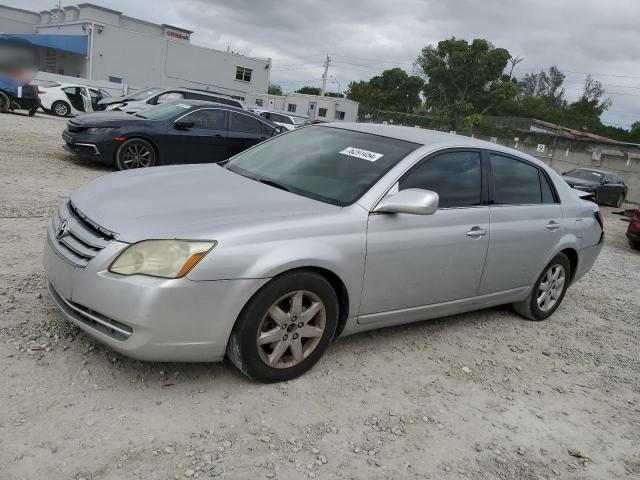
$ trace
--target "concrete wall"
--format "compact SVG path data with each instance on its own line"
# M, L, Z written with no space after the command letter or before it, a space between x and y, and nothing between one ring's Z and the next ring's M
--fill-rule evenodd
M40 15L34 12L9 7L0 5L0 33L34 33L34 25L40 22Z

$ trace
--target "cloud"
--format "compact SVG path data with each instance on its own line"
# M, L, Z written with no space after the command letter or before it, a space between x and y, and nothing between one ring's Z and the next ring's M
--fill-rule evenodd
M350 81L370 78L384 69L399 66L411 71L413 62L423 46L453 36L469 39L483 37L525 59L515 70L516 77L557 64L566 74L566 92L571 101L580 93L586 72L595 72L613 101L613 106L602 118L609 123L627 125L640 120L640 77L640 68L637 60L640 56L640 29L636 26L640 13L640 3L636 0L617 0L613 2L598 0L439 0L362 0L358 1L332 0L284 0L270 1L248 0L153 0L132 2L128 0L94 0L99 4L122 11L127 15L158 23L167 23L195 30L191 42L215 48L230 49L242 54L273 58L272 81L289 90L308 84L318 86L323 69L322 64L327 53L332 57L330 89L337 89L338 82L343 91ZM51 0L31 0L26 6L24 0L3 0L8 5L36 10L51 8Z

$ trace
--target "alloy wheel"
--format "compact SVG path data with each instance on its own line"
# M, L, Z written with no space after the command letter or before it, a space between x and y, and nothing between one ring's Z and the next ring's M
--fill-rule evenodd
M125 146L124 150L120 153L121 157L121 163L125 169L142 168L148 167L152 165L153 159L152 152L143 144L134 142Z
M563 266L559 264L555 264L547 269L538 288L537 297L537 303L538 307L542 312L546 312L552 309L557 303L563 291L566 279L565 270Z
M309 356L317 347L324 333L326 325L326 309L321 299L314 293L304 290L297 290L286 295L277 300L267 311L259 325L256 341L260 358L267 365L273 368L289 368L299 363Z
M68 107L63 103L57 103L54 107L54 111L57 116L59 116L63 117L68 115L69 111Z
M617 208L621 207L624 201L624 196L623 194L619 194L616 201L615 205Z

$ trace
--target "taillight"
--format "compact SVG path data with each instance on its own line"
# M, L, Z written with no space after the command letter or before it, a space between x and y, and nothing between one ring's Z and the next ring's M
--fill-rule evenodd
M603 217L601 211L599 211L599 210L595 212L594 215L597 221L601 227L602 231L604 231L604 226Z
M39 88L37 91L38 95L41 95L46 93L46 91Z

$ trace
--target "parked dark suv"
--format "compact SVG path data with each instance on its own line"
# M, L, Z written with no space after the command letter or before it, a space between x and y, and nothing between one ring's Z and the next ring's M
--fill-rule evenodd
M627 193L627 188L623 181L615 174L600 170L581 168L577 168L562 174L564 179L572 188L592 193L597 204L608 204L616 207L620 207L624 201Z
M270 121L250 112L226 105L195 100L184 100L155 106L139 113L131 114L120 112L102 112L85 114L69 120L62 136L66 150L79 157L113 164L120 170L178 163L193 163L220 162L260 142L280 133L282 129Z

